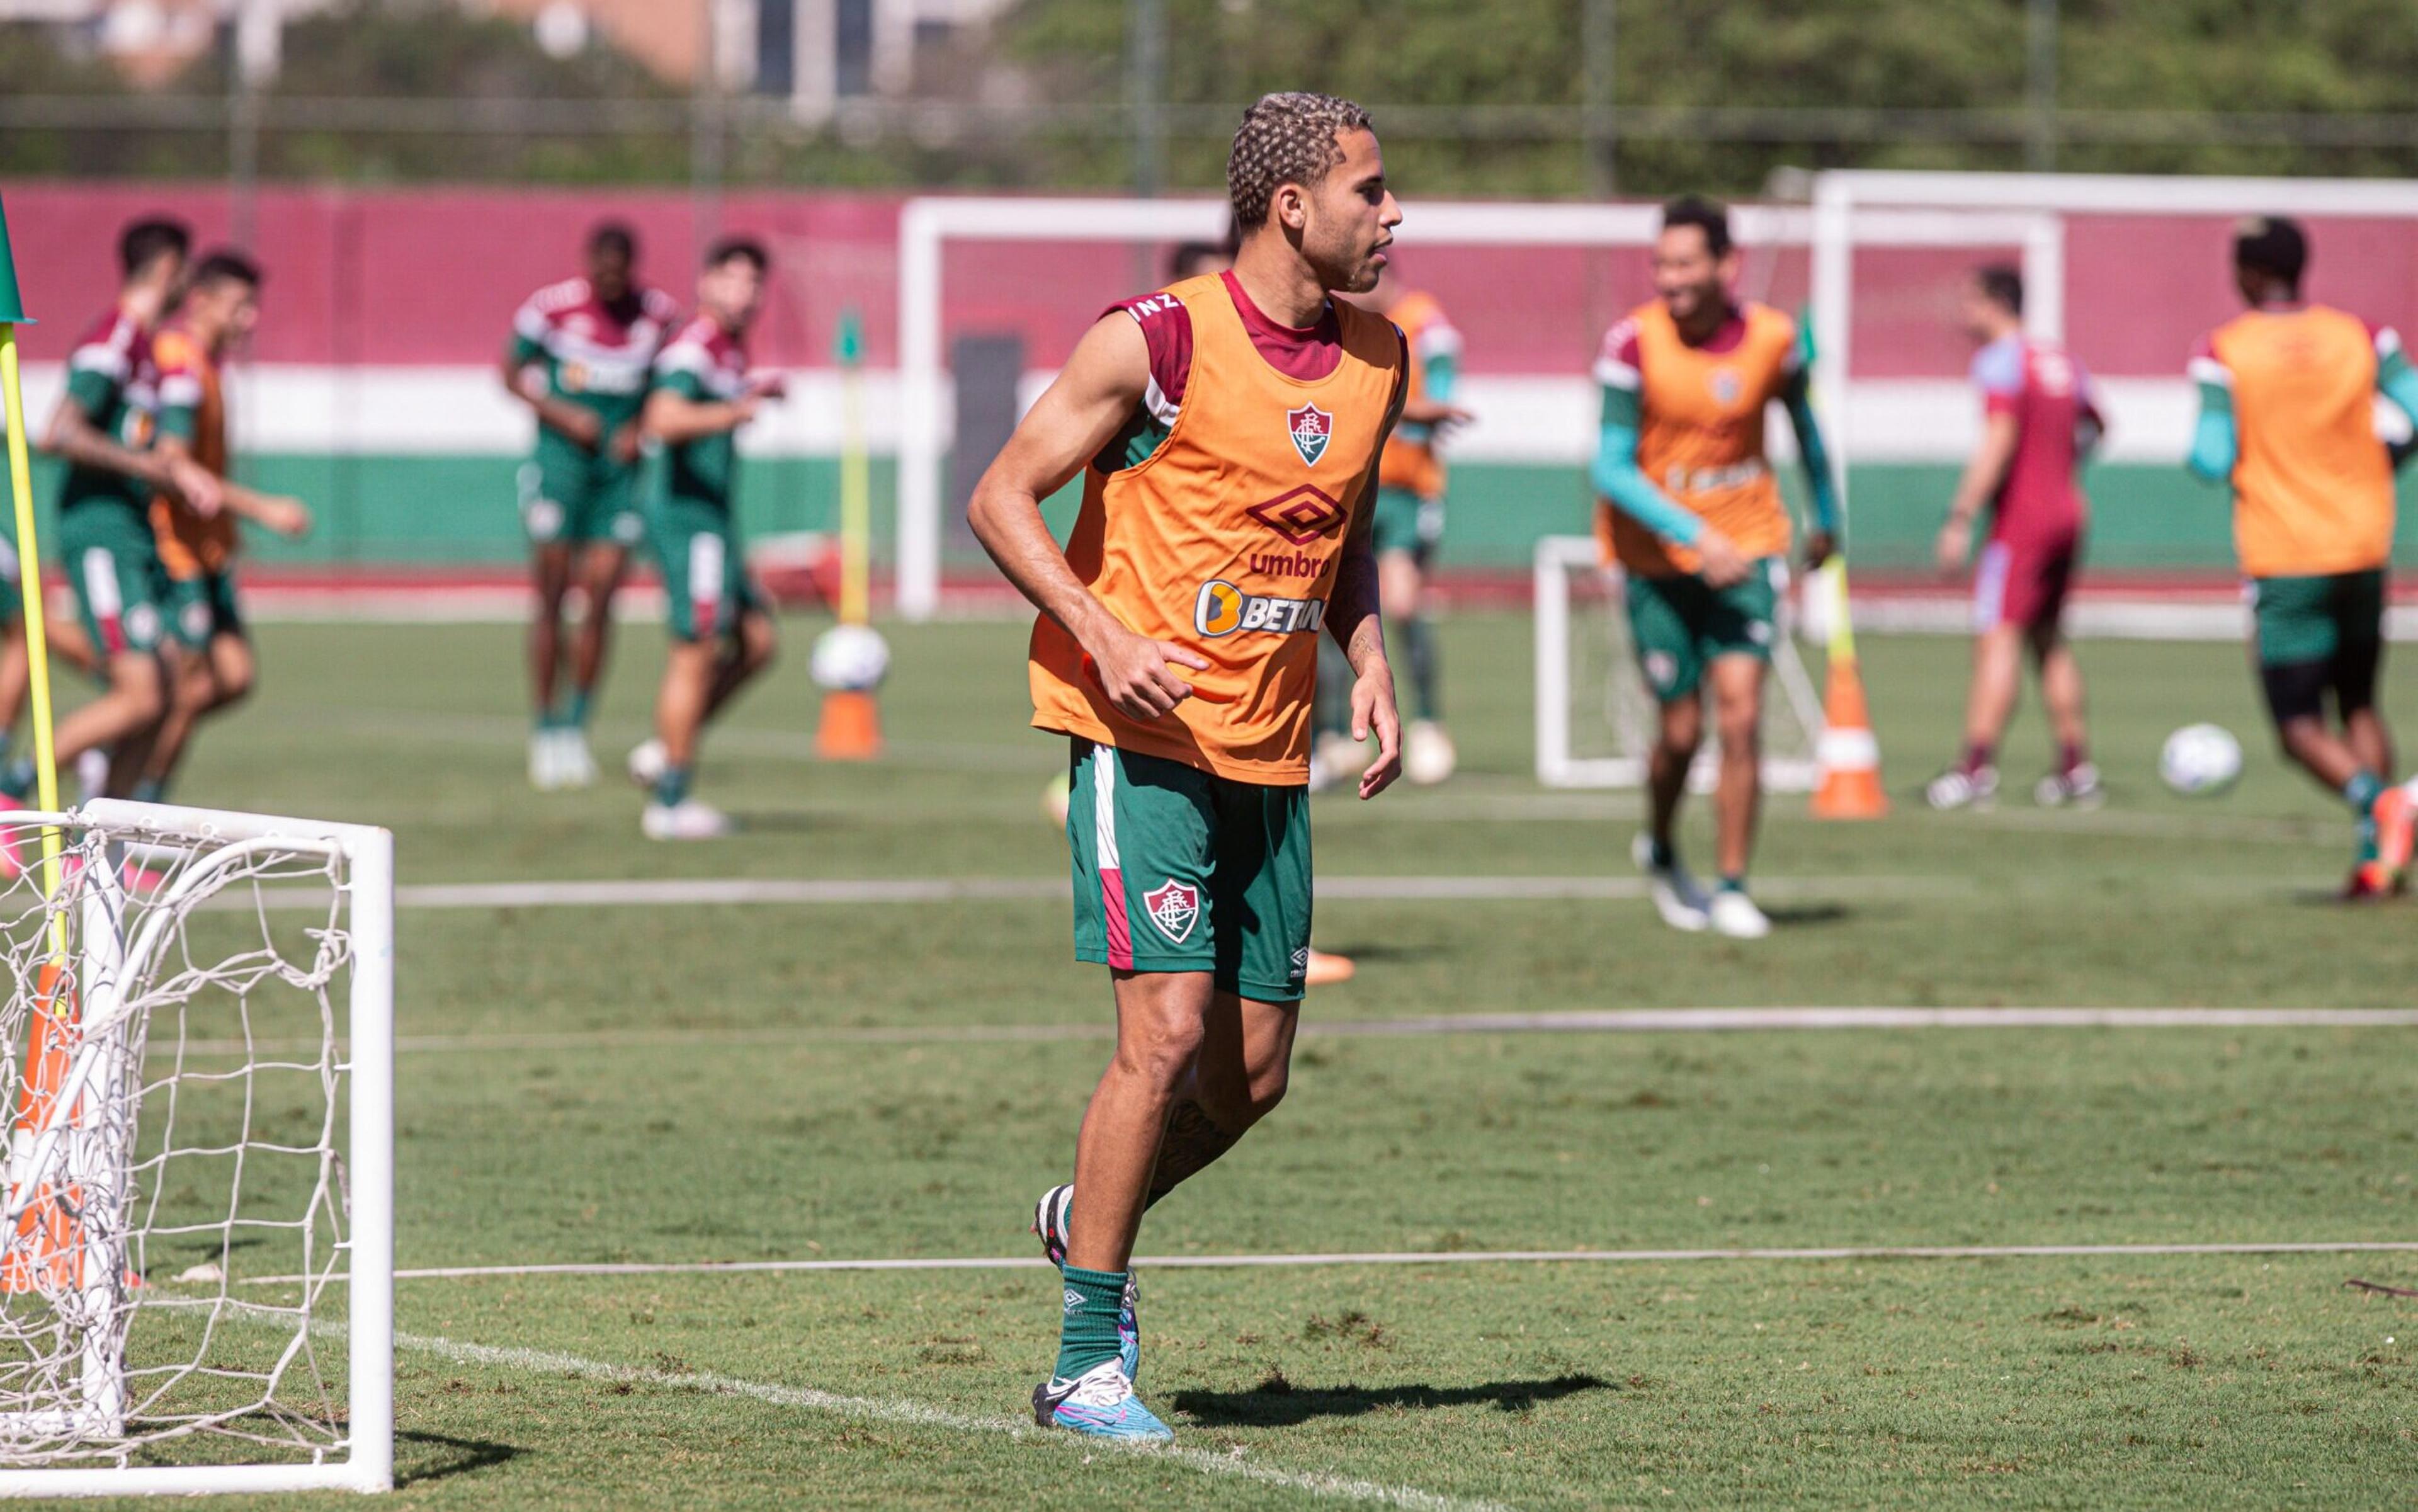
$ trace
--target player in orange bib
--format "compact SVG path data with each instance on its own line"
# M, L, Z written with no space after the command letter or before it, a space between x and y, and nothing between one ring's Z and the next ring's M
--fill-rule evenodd
M249 340L259 315L260 269L245 255L222 250L201 260L175 315L153 339L157 408L154 446L166 455L197 463L222 484L220 505L207 512L168 494L155 495L149 512L163 575L161 597L166 631L162 648L170 672L169 707L146 752L130 741L125 756L142 758L130 792L138 800L161 800L198 720L245 697L254 682L256 663L237 602L235 574L239 518L292 539L309 531L312 516L301 501L265 494L228 481L231 466L222 364Z
M1836 542L1837 512L1829 466L1808 396L1808 375L1796 323L1778 310L1733 298L1739 265L1724 207L1691 195L1668 204L1652 259L1658 299L1637 308L1606 333L1594 373L1603 390L1602 429L1591 478L1599 498L1597 525L1606 557L1625 569L1628 617L1644 679L1660 706L1660 727L1649 768L1650 820L1632 848L1660 917L1675 928L1759 939L1771 927L1744 889L1760 802L1760 707L1793 526L1765 450L1766 409L1783 405L1798 437L1814 518L1805 561L1818 567ZM1720 888L1707 897L1678 862L1675 822L1702 735L1708 699L1722 744L1715 805Z
M2418 422L2418 379L2395 331L2300 298L2308 252L2304 232L2288 219L2258 218L2244 223L2233 242L2236 283L2249 309L2205 338L2189 363L2202 398L2190 467L2204 478L2231 483L2237 551L2253 606L2256 660L2280 744L2288 756L2350 806L2357 829L2357 854L2346 896L2373 897L2400 890L2410 862L2418 803L2408 787L2391 787L2392 738L2374 698L2384 649L2383 619L2395 526L2393 465L2374 428L2374 402L2380 393Z
M1283 1094L1307 958L1311 901L1308 765L1318 633L1347 648L1354 735L1380 742L1358 792L1373 798L1399 774L1400 732L1383 632L1370 519L1378 456L1402 405L1408 360L1394 325L1332 296L1371 288L1400 219L1368 115L1346 100L1297 92L1266 96L1247 110L1229 157L1229 191L1242 238L1235 267L1113 308L1092 328L979 483L969 507L973 530L1002 571L1040 610L1030 654L1035 725L1069 738L1077 956L1111 969L1119 1043L1081 1123L1073 1183L1043 1197L1034 1224L1064 1278L1059 1363L1033 1397L1038 1422L1110 1438L1165 1439L1170 1431L1134 1395L1140 1357L1128 1267L1143 1209L1229 1150ZM1044 525L1038 502L1081 473L1085 496L1063 551Z

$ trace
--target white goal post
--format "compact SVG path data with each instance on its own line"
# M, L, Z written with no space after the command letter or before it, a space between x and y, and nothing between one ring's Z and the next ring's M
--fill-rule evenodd
M1653 736L1654 704L1632 654L1624 611L1625 579L1617 568L1602 565L1599 542L1593 537L1548 537L1537 542L1533 567L1536 774L1542 785L1562 789L1642 787ZM1772 653L1772 687L1765 701L1763 773L1767 788L1781 792L1810 792L1818 781L1817 748L1824 723L1820 697L1798 650L1790 594L1781 592ZM1718 745L1709 735L1690 775L1692 789L1709 790L1717 777Z
M0 1111L11 1119L0 1222L0 1497L389 1489L392 1479L393 959L392 836L370 827L102 800L64 814L0 813L0 841L14 860L0 881L0 951L9 970L0 1016ZM45 895L39 837L45 824L61 832L55 893Z
M942 313L946 252L952 243L1114 241L1139 245L1218 238L1225 232L1230 211L1221 199L1162 200L941 196L912 199L902 209L899 233L898 350L899 414L895 595L902 618L926 619L941 610L943 469L953 430ZM1861 209L1845 218L1854 240L1827 263L1816 223L1827 211L1818 206L1745 205L1732 212L1736 239L1747 250L1814 249L1816 323L1824 371L1845 376L1846 336L1826 328L1826 297L1844 314L1849 289L1822 282L1850 277L1853 248L2019 248L2029 279L2043 287L2057 285L2055 219L2026 211ZM1649 246L1660 226L1660 207L1646 204L1413 202L1398 237L1404 247L1637 248ZM1597 331L1573 331L1568 377L1583 381ZM2032 322L2044 335L2057 333L2054 300L2037 301ZM1593 436L1592 421L1581 415L1573 428L1574 445ZM1096 290L1098 306L1136 289L1118 287ZM1832 386L1825 402L1844 411L1845 388ZM1484 414L1471 433L1483 445Z

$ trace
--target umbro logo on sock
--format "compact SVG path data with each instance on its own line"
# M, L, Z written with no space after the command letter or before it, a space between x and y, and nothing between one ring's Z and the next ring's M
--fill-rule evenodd
M1064 1310L1070 1315L1082 1307L1083 1298L1079 1292L1068 1288L1064 1293Z

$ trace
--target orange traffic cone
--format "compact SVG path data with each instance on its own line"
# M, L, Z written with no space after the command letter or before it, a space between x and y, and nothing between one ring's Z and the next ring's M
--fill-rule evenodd
M77 1285L81 1265L82 1232L74 1214L81 1209L81 1190L73 1185L62 1189L44 1180L17 1219L16 1235L0 1265L0 1294L68 1291ZM49 1121L72 1059L77 1011L72 992L61 993L59 967L46 963L40 970L38 990L41 1006L33 1016L26 1077L15 1117L10 1143L12 1162L29 1157L38 1131Z
M1832 656L1826 693L1825 726L1817 741L1818 785L1810 804L1813 816L1824 819L1860 819L1885 817L1890 806L1880 779L1878 744L1871 727L1864 691L1852 656Z
M871 760L879 757L882 747L877 702L871 691L839 690L827 693L823 700L817 741L818 756L826 760Z

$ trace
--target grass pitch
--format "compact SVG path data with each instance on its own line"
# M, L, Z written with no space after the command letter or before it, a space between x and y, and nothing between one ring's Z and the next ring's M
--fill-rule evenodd
M1819 826L1775 800L1757 873L1783 929L1757 946L1671 935L1638 899L1575 896L1586 879L1625 878L1635 800L1532 785L1524 620L1464 616L1445 626L1450 713L1465 770L1443 789L1318 801L1321 945L1358 955L1360 977L1311 999L1291 1100L1235 1153L1150 1217L1145 1256L2415 1240L2410 1031L2360 1028L1370 1035L1314 1031L1448 1014L1716 1005L2406 1005L2417 910L2323 903L2348 863L2346 821L2264 752L2253 686L2235 647L2086 644L2110 805L2096 814L2042 814L2016 798L1990 815L1930 816L1910 789L1954 743L1964 648L1953 640L1872 638L1864 657L1899 812L1876 825ZM1043 1269L406 1279L400 1288L400 1506L1142 1504L1157 1506L1880 1504L2334 1506L2402 1504L2417 1464L2411 1303L2342 1287L2418 1276L2418 1256L2367 1254L1606 1261L1143 1270L1144 1394L1179 1429L1179 1455L1125 1455L1016 1427L1054 1344L1054 1290ZM259 700L203 735L182 798L390 825L400 837L400 1240L403 1267L1027 1256L1030 1199L1062 1173L1106 1043L1106 983L1069 958L1063 843L1037 812L1059 746L1022 728L1021 631L991 623L896 631L884 763L817 766L800 621L789 661L711 743L701 791L750 821L729 843L666 849L639 840L628 788L538 798L523 787L517 633L505 627L265 628ZM437 885L610 878L955 879L986 895L747 905L443 907ZM2154 751L2170 727L2221 721L2252 747L2246 780L2224 801L2185 804L2155 787ZM635 627L623 639L597 743L609 769L640 730L660 642ZM2028 717L2008 742L2011 780L2045 743ZM1425 899L1371 895L1398 878L1457 879ZM2413 682L2395 677L2389 706L2418 731Z

